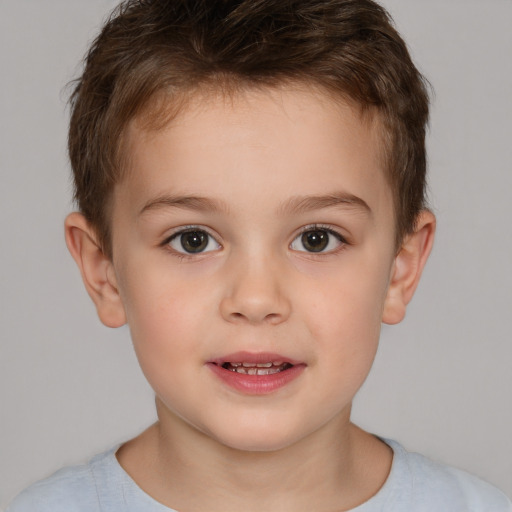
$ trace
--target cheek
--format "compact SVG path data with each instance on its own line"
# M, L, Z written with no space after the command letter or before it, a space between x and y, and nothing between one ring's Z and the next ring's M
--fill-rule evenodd
M303 280L302 288L296 295L302 302L302 308L310 310L310 320L315 323L317 329L357 335L362 338L367 338L369 334L378 335L388 283L388 268L387 263L379 263L363 257L358 253L346 258L341 264L331 268L326 267L322 275L315 275L312 279L307 277Z
M202 336L197 336L201 321L199 317L202 311L206 309L197 293L194 292L195 287L185 282L180 282L164 272L153 273L145 272L141 266L138 272L132 272L130 276L122 280L122 296L133 343L143 370L145 365L157 364L161 361L167 364L176 364L185 359L190 358L192 353L197 352L197 344ZM192 333L196 335L193 340Z
M201 357L203 353L202 344L205 337L199 334L197 314L187 307L187 296L179 293L179 289L172 292L153 289L153 293L146 293L128 308L128 319L133 346L141 369L156 395L171 409L177 408L177 412L193 405L183 403L183 382L187 382L189 387L197 382L197 376L203 365Z
M304 282L302 291L297 295L303 298L301 309L308 323L307 327L320 349L317 353L319 358L318 363L328 369L333 381L333 389L340 389L338 378L350 384L352 393L356 391L365 379L371 367L377 350L380 334L382 313L387 287L388 275L387 262L380 262L370 255L358 253L345 258L342 265L330 270L322 277L316 275L316 283L320 278L324 284L320 286Z
M362 286L355 291L351 286L347 289L333 288L330 299L321 304L317 301L311 320L310 329L315 332L315 337L318 348L317 355L317 363L326 377L326 385L323 391L327 405L335 414L340 404L349 403L356 394L369 374L378 348L381 326L381 301L370 297L368 288Z

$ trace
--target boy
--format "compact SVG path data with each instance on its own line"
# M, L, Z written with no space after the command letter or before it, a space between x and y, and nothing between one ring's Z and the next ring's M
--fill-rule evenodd
M159 421L138 437L80 467L64 470L24 492L9 510L228 510L333 511L511 510L504 495L465 473L439 466L361 430L349 422L351 401L368 373L376 351L381 323L399 323L416 287L433 241L435 221L424 202L425 174L424 132L428 114L426 90L401 41L381 7L367 0L228 2L173 1L123 3L94 44L74 94L69 144L80 213L71 214L66 221L66 240L103 323L113 328L128 322L139 362L156 395Z

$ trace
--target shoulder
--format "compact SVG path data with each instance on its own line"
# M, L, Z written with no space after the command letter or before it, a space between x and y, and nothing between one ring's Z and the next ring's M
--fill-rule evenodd
M86 464L63 468L47 478L33 484L18 495L5 512L90 512L101 511L98 490L98 473L109 464L114 455L115 451L111 450L93 458L90 462Z
M411 510L420 512L435 510L439 512L512 512L512 505L510 501L501 491L484 481L464 471L437 463L417 453L407 452L399 443L386 441L394 449L396 462L395 477L401 488L402 497L407 495Z

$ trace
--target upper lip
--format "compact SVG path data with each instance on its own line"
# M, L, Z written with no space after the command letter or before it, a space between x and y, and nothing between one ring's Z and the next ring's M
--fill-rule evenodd
M271 362L290 363L288 364L294 365L301 364L301 361L296 360L284 355L270 352L254 352L240 351L210 360L209 362L220 366L226 363L244 363L259 364Z

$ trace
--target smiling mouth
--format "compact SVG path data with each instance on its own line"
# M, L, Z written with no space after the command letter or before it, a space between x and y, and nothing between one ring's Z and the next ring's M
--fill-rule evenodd
M238 362L226 362L221 365L222 368L229 371L247 375L270 375L280 373L293 367L293 365L287 362L277 361L271 361L273 362L260 363Z
M300 377L307 366L307 364L299 360L294 360L279 354L267 352L253 353L246 351L240 351L210 361L206 364L223 383L237 392L246 395L267 395L275 392L287 386Z

